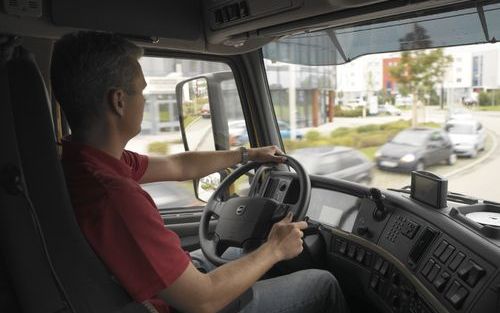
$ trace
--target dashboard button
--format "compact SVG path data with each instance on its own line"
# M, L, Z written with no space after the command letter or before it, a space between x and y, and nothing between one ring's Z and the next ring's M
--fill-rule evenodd
M402 232L404 236L408 237L409 239L413 239L416 233L417 233L420 226L416 223L410 220L406 220L403 226Z
M445 297L452 305L457 310L461 308L468 295L468 291L466 288L456 281L454 281L445 296Z
M358 248L356 256L356 260L358 263L362 263L364 259L366 251L362 248Z
M371 265L372 255L372 253L368 251L367 250L364 260L364 265L368 267Z
M440 255L444 252L448 245L448 242L445 240L443 240L436 249L435 248L434 254L436 257L440 257Z
M379 272L380 272L382 276L386 276L387 272L388 272L389 264L387 261L384 261L381 267Z
M433 267L435 263L436 262L432 259L430 259L425 265L422 270L421 272L424 277L426 277L429 273Z
M459 267L463 260L464 260L465 256L462 252L458 252L460 253L457 253L448 266L452 271L454 271Z
M391 276L391 280L392 284L397 285L395 286L399 286L401 282L401 279L398 272L394 271Z
M439 258L441 262L446 263L449 258L455 250L455 247L451 245L448 245L444 251L440 256Z
M347 255L350 258L354 258L354 257L356 253L356 246L352 244L350 244L348 248Z
M338 253L342 254L343 256L346 252L347 248L347 242L343 240L339 239L336 239L336 244Z
M460 278L466 282L469 286L474 287L477 283L486 273L486 271L481 267L479 265L472 261L468 261L466 264L462 265L462 267L458 270L458 274Z
M431 282L433 282L435 278L436 278L439 273L441 269L441 268L438 264L434 264L433 268L431 270L427 276L427 279Z
M380 269L383 263L383 259L380 257L378 257L374 265L374 270L376 271L380 271Z
M449 273L445 272L444 272L436 278L433 282L433 284L438 291L441 292L445 289L447 283L451 277Z

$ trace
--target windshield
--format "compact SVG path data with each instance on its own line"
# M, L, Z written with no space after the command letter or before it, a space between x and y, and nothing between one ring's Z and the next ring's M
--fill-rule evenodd
M449 133L454 134L473 134L475 133L475 129L473 125L463 124L450 124L446 126L446 129Z
M428 133L417 132L413 132L407 131L409 132L400 132L396 137L391 140L391 143L396 144L407 145L416 146L420 146L424 145L429 135Z
M288 36L267 45L263 49L267 77L285 151L292 155L307 151L306 157L301 158L314 173L329 177L335 173L335 177L381 188L400 188L410 184L410 173L414 170L426 170L448 179L448 190L493 201L500 201L500 195L496 189L495 173L500 171L499 135L500 131L500 43L473 44L500 38L500 3L483 6L486 24L482 25L478 8L466 8L452 12L443 12L404 18L397 21L378 21L366 24ZM342 147L353 149L366 156L367 161L356 165L323 155L319 147L327 149ZM479 133L473 144L465 144L460 136L447 136L456 132L471 133L471 127L462 124L483 125L484 132ZM425 137L431 134L427 131L408 131L412 128L436 129L433 145L424 145ZM440 132L452 120L467 121L451 128L447 132ZM289 126L289 130L283 131L283 122ZM395 110L385 109L390 104Z

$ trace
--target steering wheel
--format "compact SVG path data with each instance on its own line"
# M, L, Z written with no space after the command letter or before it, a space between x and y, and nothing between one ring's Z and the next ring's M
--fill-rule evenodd
M311 192L311 185L309 177L303 166L297 160L287 155L285 163L295 170L300 189L298 199L295 204L280 203L274 199L261 196L257 185L262 171L257 170L250 188L250 196L239 196L226 199L222 198L226 189L240 177L251 170L259 168L264 164L256 162L251 162L240 167L225 178L209 199L202 214L199 231L201 249L209 261L217 265L221 265L231 261L221 257L228 247L239 247L248 250L254 249L264 243L273 224L284 218L289 211L293 212L295 221L303 220L309 205ZM214 233L209 232L209 223L214 215L219 217ZM272 177L272 172L277 171L276 167L271 167L269 178Z

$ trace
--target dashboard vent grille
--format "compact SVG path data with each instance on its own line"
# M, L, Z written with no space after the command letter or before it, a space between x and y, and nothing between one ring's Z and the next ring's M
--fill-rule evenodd
M439 233L440 232L430 228L428 226L420 236L417 241L412 248L410 252L408 263L412 266L416 266L420 260L422 256L429 246L432 243Z
M230 22L234 21L239 20L248 16L249 16L249 12L248 5L246 1L239 1L241 2L232 3L219 8L214 10L213 15L214 13L214 20L216 25L224 24Z

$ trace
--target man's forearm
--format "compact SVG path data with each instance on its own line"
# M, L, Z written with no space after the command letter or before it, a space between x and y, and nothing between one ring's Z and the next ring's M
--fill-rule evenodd
M203 177L220 170L233 166L241 161L241 150L228 150L226 151L210 151L188 152L180 153L172 156L178 166L183 169L183 177L179 180L188 180Z

